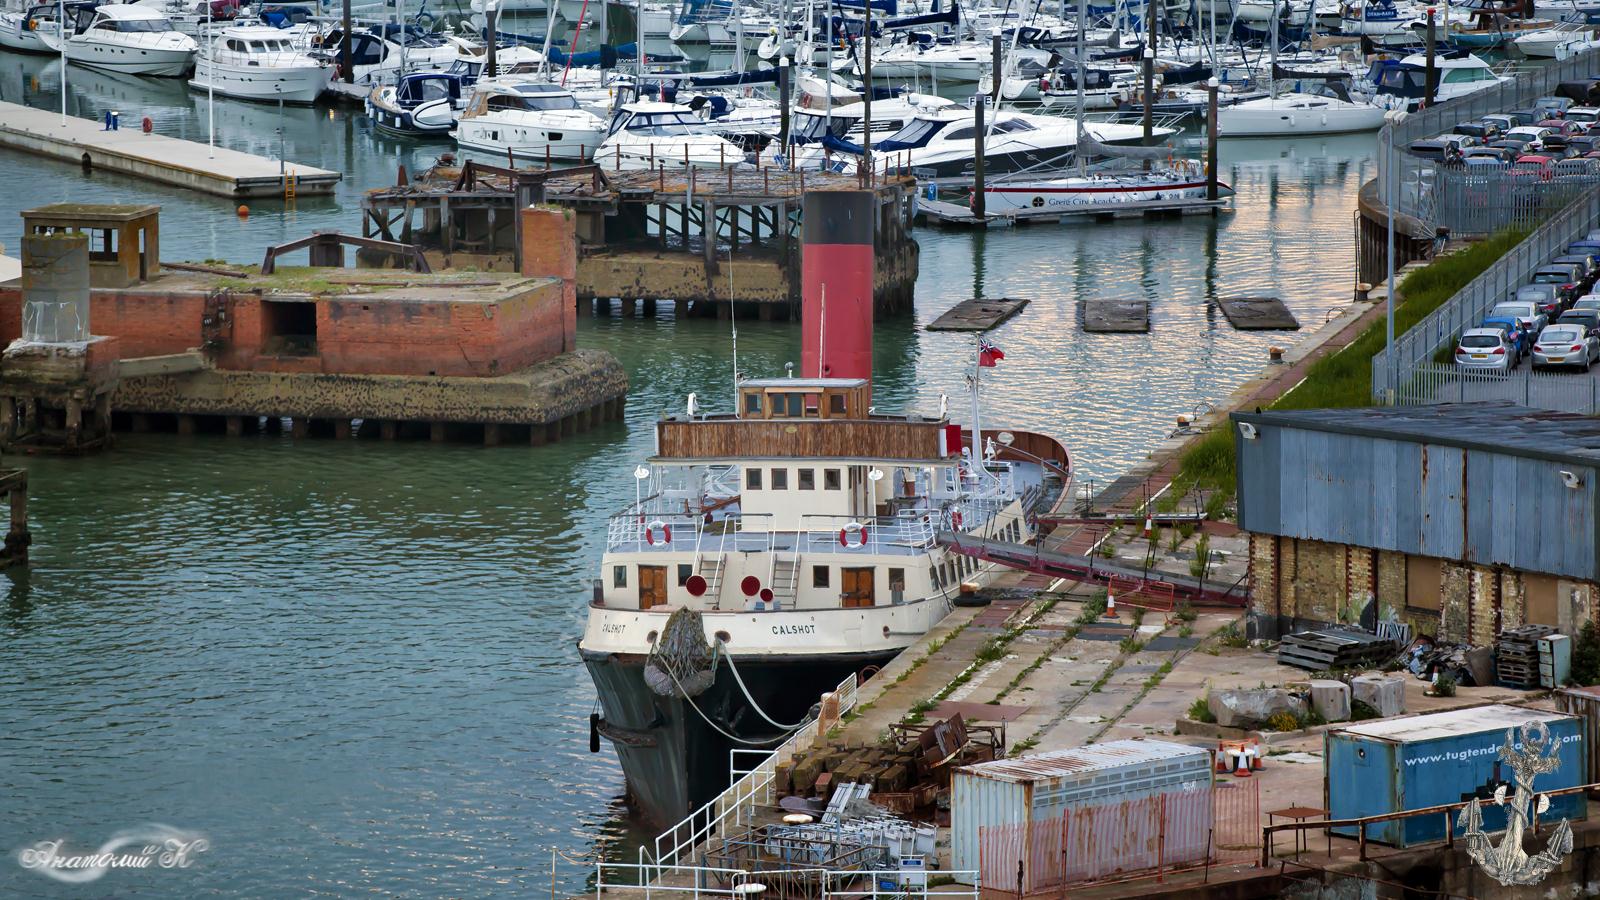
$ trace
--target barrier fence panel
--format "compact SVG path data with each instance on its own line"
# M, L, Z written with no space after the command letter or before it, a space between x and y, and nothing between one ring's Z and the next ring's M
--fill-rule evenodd
M1423 364L1412 369L1409 377L1395 392L1395 405L1401 406L1493 401L1504 401L1539 409L1589 415L1600 414L1600 381L1586 373L1559 371L1521 371L1503 375L1465 370L1451 365Z
M1255 778L1219 782L1214 789L1214 822L1211 852L1212 862L1221 865L1255 863L1259 860L1261 839L1260 818L1260 780Z

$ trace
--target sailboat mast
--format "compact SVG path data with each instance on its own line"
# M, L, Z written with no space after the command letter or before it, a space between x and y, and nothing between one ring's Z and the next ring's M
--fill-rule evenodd
M1082 150L1082 139L1084 134L1085 96L1085 81L1086 75L1085 62L1086 44L1085 46L1086 10L1087 0L1078 0L1076 48L1076 129L1077 137L1074 147L1074 152L1078 165L1080 175L1085 174L1086 164Z

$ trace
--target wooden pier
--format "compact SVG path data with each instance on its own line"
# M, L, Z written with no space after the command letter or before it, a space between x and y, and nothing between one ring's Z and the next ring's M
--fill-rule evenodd
M292 163L218 147L214 151L206 144L142 132L138 120L126 121L117 131L106 131L100 122L68 116L64 125L60 113L0 101L0 146L79 164L86 170L98 169L231 198L284 196L288 184L296 197L331 193L342 176L338 172Z
M1211 214L1229 209L1228 200L1186 199L1075 205L1067 209L1056 208L999 212L989 212L983 217L978 216L968 207L954 202L924 199L917 202L917 216L930 224L958 227L990 228L1032 224L1069 224L1093 220Z
M460 167L437 167L411 180L402 176L393 187L370 191L364 200L363 236L420 245L435 270L469 266L479 270L515 269L521 254L513 210L537 203L567 209L575 218L578 246L577 299L599 301L622 300L622 315L631 315L642 300L647 311L663 300L675 303L679 314L728 316L734 303L763 319L788 319L797 313L800 296L800 244L801 200L806 191L862 189L858 177L814 172L794 173L731 162L723 168L667 168L617 172L592 164L561 168L503 168L468 162ZM875 308L880 314L910 310L920 248L911 236L913 179L883 177L869 186L878 196L875 242Z

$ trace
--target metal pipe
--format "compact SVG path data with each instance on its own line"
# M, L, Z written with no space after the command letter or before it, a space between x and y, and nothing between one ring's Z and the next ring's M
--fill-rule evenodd
M1436 58L1436 31L1435 8L1430 6L1427 10L1426 52L1426 74L1424 104L1430 108L1434 105L1437 86L1438 73Z
M784 161L784 168L788 168L790 164L790 99L791 63L789 57L785 56L780 59L779 70L779 86L780 124L779 151Z
M1147 42L1143 52L1143 144L1148 147L1153 141L1153 80L1154 50L1151 44ZM1149 171L1151 166L1150 160L1146 159L1143 164L1144 171Z
M987 98L981 93L973 96L975 120L974 136L975 146L974 171L974 183L971 205L972 213L981 220L986 216L984 193L984 160L985 138L984 113Z
M1207 200L1216 201L1219 195L1217 154L1218 148L1218 106L1219 80L1214 76L1207 81L1208 97L1207 130Z

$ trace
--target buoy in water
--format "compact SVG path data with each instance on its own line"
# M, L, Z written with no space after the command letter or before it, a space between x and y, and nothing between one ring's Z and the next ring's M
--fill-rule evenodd
M242 204L236 209L237 215L241 218L247 218L250 211L248 206Z

